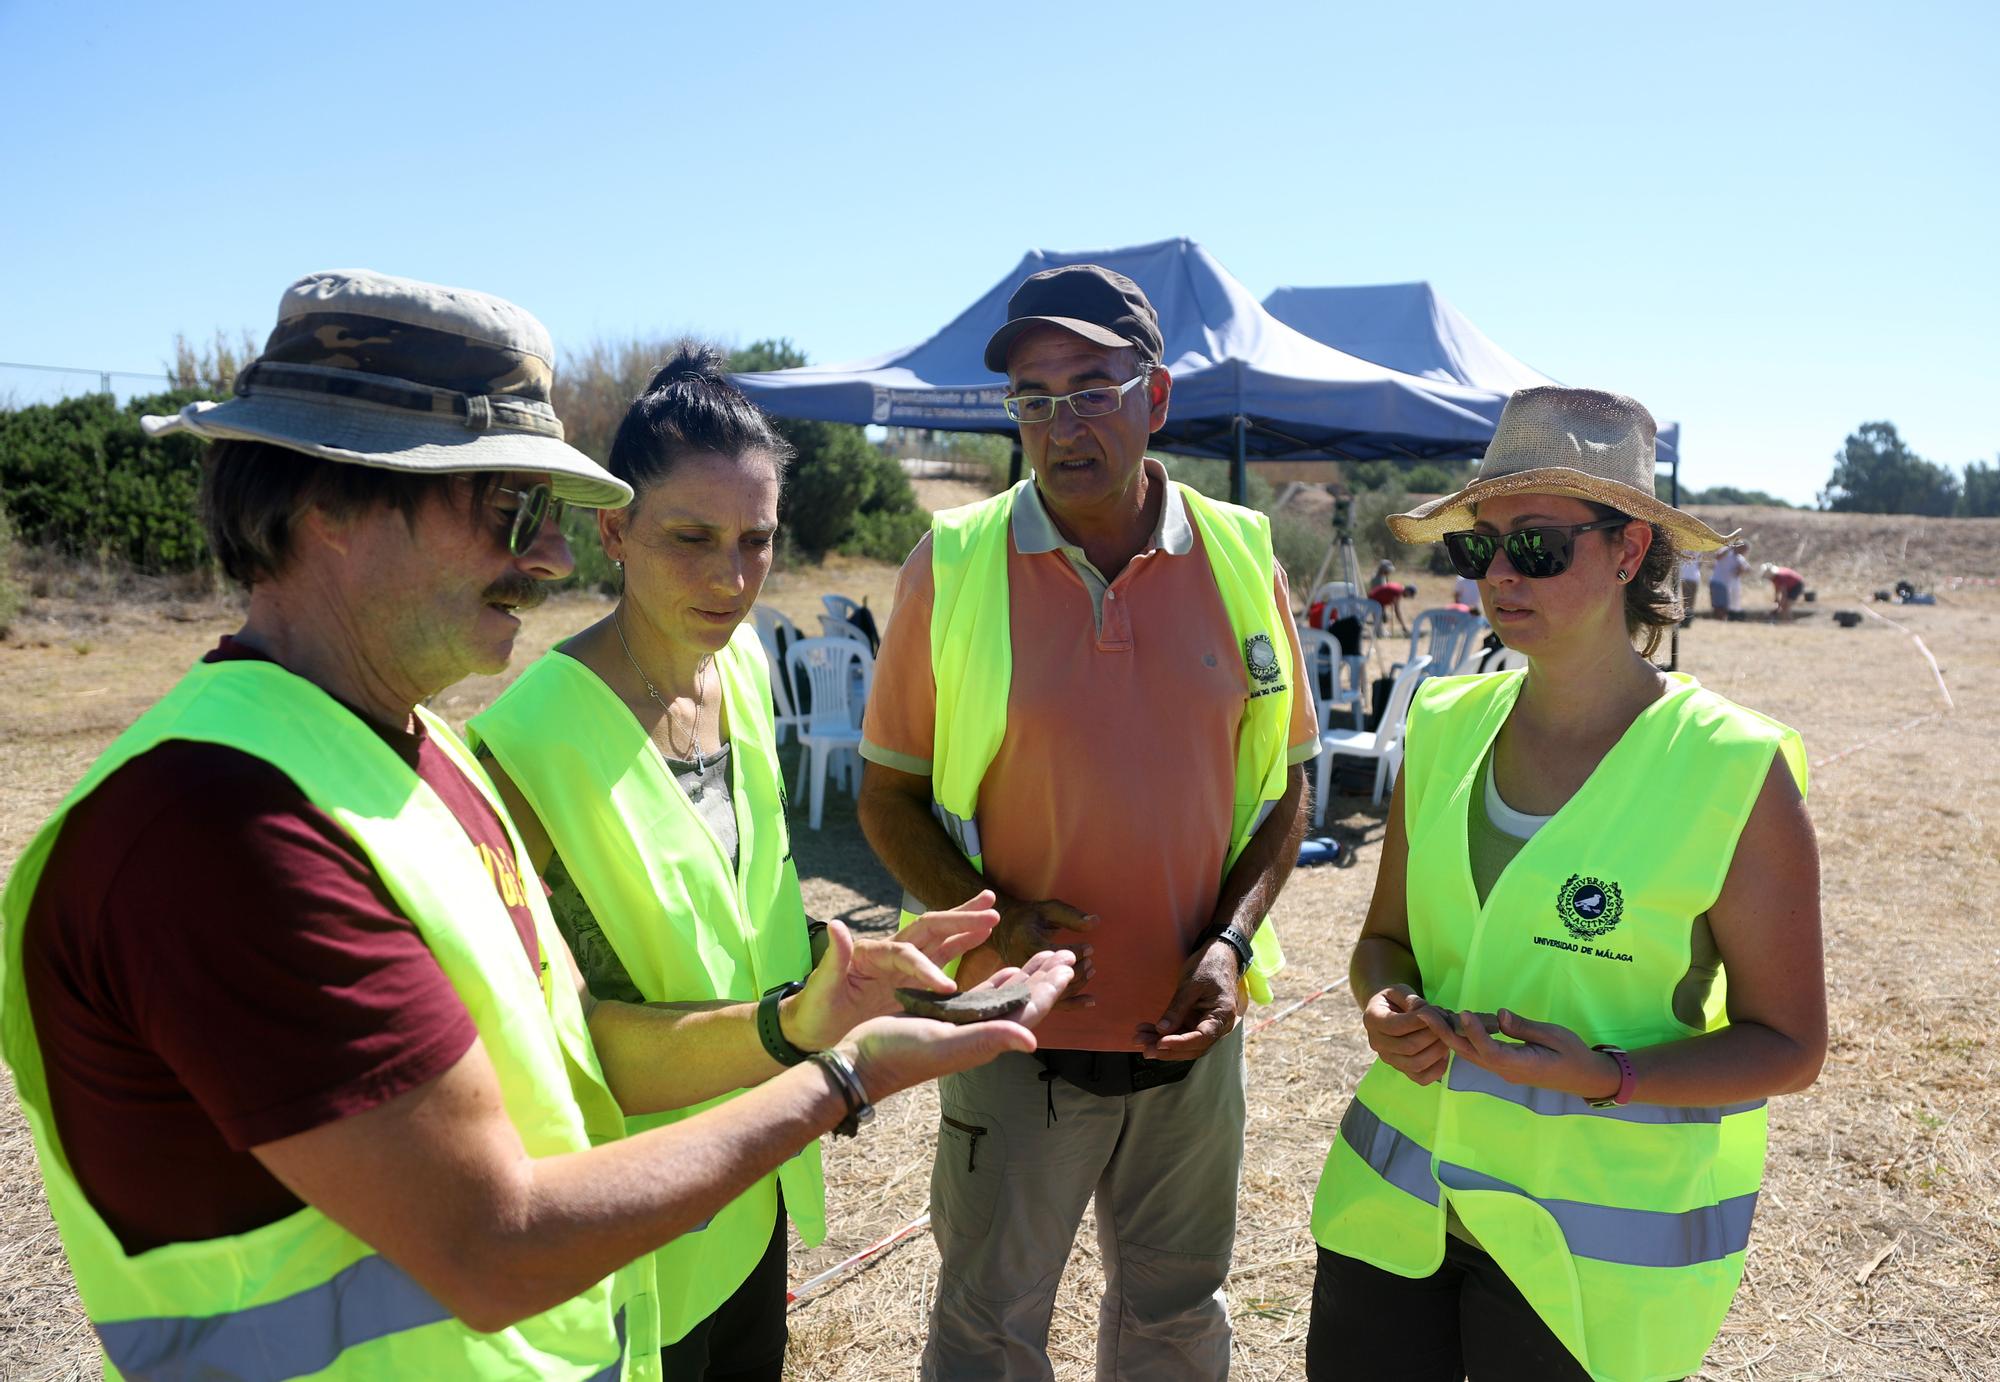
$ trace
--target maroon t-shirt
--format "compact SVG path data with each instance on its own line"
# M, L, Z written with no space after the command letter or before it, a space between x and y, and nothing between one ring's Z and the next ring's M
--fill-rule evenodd
M80 1185L128 1251L246 1232L302 1207L248 1149L371 1109L443 1073L467 1052L476 1035L470 1016L415 927L400 911L357 843L268 762L220 745L170 740L122 765L67 817L26 917L23 970L58 1131ZM504 899L524 897L505 828L483 795L428 736L372 725L454 812ZM532 916L525 905L509 906L530 966L541 963ZM208 662L260 656L226 637Z

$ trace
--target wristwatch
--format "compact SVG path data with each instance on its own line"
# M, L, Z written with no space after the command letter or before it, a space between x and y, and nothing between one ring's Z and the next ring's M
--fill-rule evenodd
M771 1058L786 1067L797 1065L808 1057L809 1053L794 1045L783 1033L779 1012L779 1003L799 992L805 987L803 981L792 981L768 991L759 1001L756 1017L757 1032L764 1049Z
M1589 1107L1596 1109L1606 1109L1624 1106L1630 1102L1635 1091L1636 1077L1634 1068L1627 1052L1616 1045L1601 1044L1591 1047L1595 1051L1605 1053L1613 1058L1620 1071L1620 1082L1614 1094L1607 1098L1586 1101Z
M873 1119L876 1110L869 1100L853 1064L837 1048L811 1054L810 1060L825 1070L829 1083L847 1102L848 1114L834 1129L835 1134L845 1137L853 1137L858 1133L860 1125Z
M1212 929L1200 938L1204 945L1220 940L1229 946L1239 959L1239 977L1248 970L1251 964L1252 952L1252 939L1232 922L1219 929Z

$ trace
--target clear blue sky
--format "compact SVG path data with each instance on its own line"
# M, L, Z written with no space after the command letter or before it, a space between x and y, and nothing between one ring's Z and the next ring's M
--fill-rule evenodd
M2000 121L1992 92L2000 29L1993 4L1158 4L1146 6L719 4L69 5L0 1L0 359L145 370L164 360L175 332L268 331L282 286L309 269L362 266L496 292L536 311L561 345L692 328L731 341L789 335L819 362L867 355L925 337L1035 247L1082 250L1185 235L1201 241L1259 297L1275 286L1428 279L1506 348L1559 379L1625 390L1684 426L1685 479L1811 498L1848 430L1887 417L1921 453L1954 466L2000 453ZM0 388L29 398L47 381L0 370Z

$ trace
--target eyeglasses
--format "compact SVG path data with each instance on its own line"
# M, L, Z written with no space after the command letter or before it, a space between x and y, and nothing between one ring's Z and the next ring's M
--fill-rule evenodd
M1635 520L1621 516L1581 525L1545 526L1520 528L1502 535L1468 530L1445 532L1442 539L1452 566L1459 575L1472 580L1484 579L1496 554L1503 549L1514 569L1524 578L1540 580L1562 574L1571 564L1574 537L1580 533L1624 528Z
M551 484L541 483L524 490L497 488L491 493L497 498L510 498L518 502L511 511L498 504L494 505L509 521L507 544L510 553L518 558L533 547L545 523L552 518L559 522L567 509L567 501L553 497Z
M1008 417L1016 422L1029 423L1047 423L1054 419L1058 405L1067 402L1073 414L1079 418L1107 415L1119 410L1127 393L1147 378L1144 372L1120 385L1098 387L1076 391L1066 395L1016 395L1003 398L1003 406Z

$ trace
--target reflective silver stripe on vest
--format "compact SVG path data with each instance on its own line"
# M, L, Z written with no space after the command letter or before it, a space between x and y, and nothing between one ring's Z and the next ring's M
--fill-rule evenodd
M1380 1176L1397 1188L1435 1207L1439 1201L1439 1190L1431 1170L1431 1155L1428 1150L1380 1119L1356 1097L1351 1101L1339 1127L1339 1136Z
M239 1379L243 1382L271 1382L316 1373L332 1365L345 1350L386 1336L450 1319L450 1312L404 1271L378 1255L359 1260L321 1284L273 1302L215 1316L93 1322L107 1356L125 1378L177 1382L183 1379Z
M1572 1256L1631 1266L1674 1268L1719 1260L1746 1249L1757 1199L1756 1192L1686 1211L1649 1211L1530 1196L1520 1188L1466 1167L1441 1161L1437 1175L1452 1190L1497 1191L1525 1196L1549 1212L1558 1224Z
M1276 799L1265 799L1260 805L1251 826L1250 834L1254 835L1262 826L1272 813L1278 803Z
M953 814L934 799L933 812L959 851L969 859L976 858L982 854L980 834L976 818L961 818Z
M449 1320L451 1313L404 1271L378 1255L359 1260L320 1285L273 1302L217 1316L92 1322L108 1358L124 1377L141 1382L275 1382L324 1371L348 1349L393 1334ZM587 1382L614 1382L624 1370L625 1318L622 1308L614 1319L619 1358Z
M1540 1088L1510 1084L1500 1076L1469 1061L1453 1059L1446 1084L1452 1091L1484 1094L1502 1099L1542 1116L1586 1116L1630 1123L1663 1125L1680 1124L1717 1124L1729 1116L1762 1108L1766 1101L1762 1099L1724 1106L1673 1107L1635 1102L1621 1107L1595 1108L1578 1096Z

